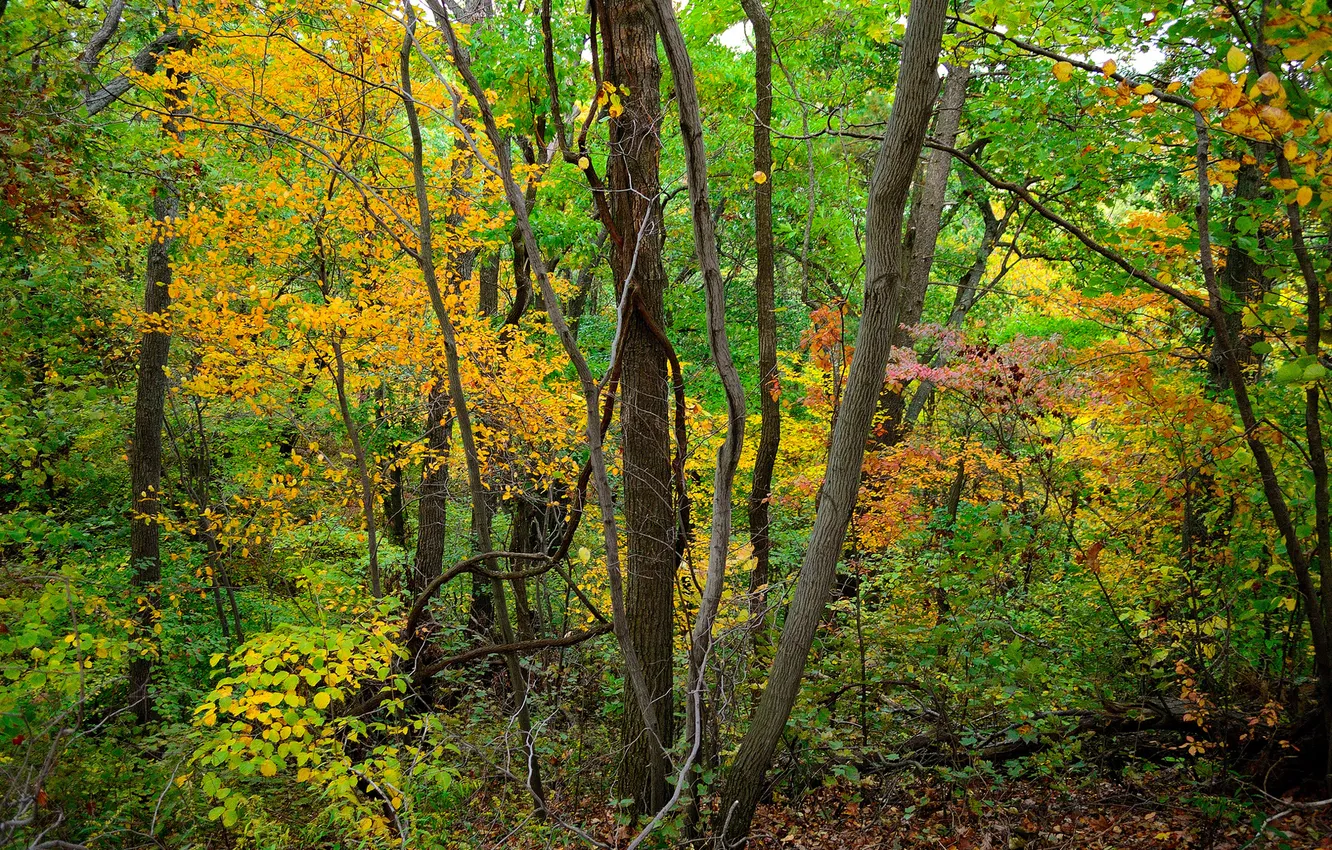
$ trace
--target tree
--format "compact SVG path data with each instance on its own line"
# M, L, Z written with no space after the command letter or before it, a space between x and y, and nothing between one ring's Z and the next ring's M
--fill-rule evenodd
M925 133L937 77L935 71L941 46L946 3L926 0L912 6L904 40L895 98L871 176L866 225L865 305L856 339L856 351L828 451L828 461L809 544L764 692L738 753L727 770L715 828L725 842L735 844L747 835L775 749L794 702L817 626L825 607L859 485L865 442L898 322L902 285L901 228L910 183Z

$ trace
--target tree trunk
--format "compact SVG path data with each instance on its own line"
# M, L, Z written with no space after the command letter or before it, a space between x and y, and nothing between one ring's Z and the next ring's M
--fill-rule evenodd
M418 533L413 568L408 584L413 597L418 596L432 580L441 574L444 550L447 537L447 506L448 498L450 438L453 423L449 408L449 398L445 377L436 377L427 396L425 439L428 452L425 460L418 504Z
M436 270L433 246L433 216L430 205L425 174L423 141L417 108L412 91L410 60L415 39L416 16L412 6L404 0L405 32L400 58L400 83L411 141L413 182L418 210L418 262L444 342L450 394L467 465L477 550L482 554L493 552L490 506L482 479L480 461L461 377L456 337L452 320L444 301ZM545 818L547 807L532 729L526 677L517 653L511 650L503 653L525 757L525 784L533 799L535 812L539 818ZM510 645L516 641L509 620L502 579L491 577L495 619L503 644ZM487 558L485 566L493 574L497 572L495 558ZM449 27L446 15L441 21Z
M810 648L825 607L860 482L865 445L897 326L904 265L902 258L902 220L908 192L927 127L937 79L936 71L947 5L946 0L917 0L910 9L896 94L870 183L865 235L866 261L864 307L840 412L832 434L824 480L804 562L764 692L741 746L725 777L716 826L728 844L738 843L747 835L775 749L797 695Z
M772 41L771 22L760 0L742 0L742 6L752 26L754 35L755 74L754 169L766 177L755 186L756 307L759 349L758 371L759 379L758 391L761 422L748 505L748 518L754 565L750 578L751 612L756 642L763 640L766 594L763 589L771 579L770 495L781 430L777 355L772 207L772 152L770 127L772 114Z
M972 265L961 279L946 324L949 328L960 329L973 306L982 294L981 284L986 272L989 258L1006 230L1013 214L1009 209L1001 219L993 214L988 193L977 190L971 192L984 222L984 229L981 242L977 249ZM907 431L914 426L936 387L932 380L924 379L917 386L902 420L902 428ZM945 365L948 358L939 352L927 356L927 360L934 369Z
M928 155L922 180L907 223L907 243L910 247L909 266L903 283L898 327L894 331L893 347L905 349L912 344L909 330L920 322L932 271L951 169L951 155L935 148ZM933 136L951 148L955 143L964 107L970 73L970 64L946 65L948 73L940 96ZM885 386L879 397L880 425L875 434L876 447L895 446L904 436L903 420L906 403L905 387Z
M658 810L668 798L667 765L660 743L672 739L672 680L676 526L672 492L671 435L665 350L642 315L631 309L626 320L621 379L623 398L621 415L624 480L623 513L626 527L628 574L626 601L627 628L639 656L655 711L658 740L647 734L633 689L627 687L618 798L632 800L629 811L634 817ZM607 81L630 90L619 95L624 112L612 121L609 185L613 223L622 240L610 258L618 287L633 286L642 309L660 327L664 326L663 218L659 202L660 123L662 118L656 20L651 0L605 0L608 25L603 34Z
M498 310L498 281L500 266L499 252L496 250L488 255L482 263L479 276L479 311L482 316L489 317L495 315Z
M1243 234L1238 229L1239 219L1249 217L1248 205L1268 192L1263 172L1271 151L1270 145L1255 142L1252 147L1256 163L1242 164L1237 172L1234 197L1235 207L1230 223L1229 244L1225 251L1226 262L1221 272L1222 288L1233 296L1235 302L1227 305L1225 317L1230 339L1237 345L1236 356L1247 371L1257 360L1249 347L1261 338L1242 326L1243 310L1260 298L1271 287L1261 267L1251 254L1239 245L1240 238L1262 239L1261 233ZM1221 338L1214 335L1212 348L1208 355L1209 381L1213 389L1224 390L1228 384L1225 363L1225 352L1220 350Z
M337 336L341 331L335 329L332 349L334 354L333 377L340 415L349 440L357 467L363 517L367 533L368 577L372 596L376 599L382 598L383 594L378 558L377 523L375 509L375 493L365 450L360 440L359 429L352 416L346 389L345 360L341 343Z
M164 168L154 191L154 231L146 257L144 311L149 320L140 342L133 436L130 448L131 507L130 560L138 606L135 620L136 644L132 649L128 673L128 709L140 724L148 722L155 716L151 690L153 662L158 650L159 607L161 572L159 514L161 510L162 432L169 379L166 372L170 352L171 336L168 320L172 274L170 255L179 207L178 187ZM169 136L179 140L181 119L188 113L186 75L173 75L164 100L170 112L162 130Z
M390 541L403 548L406 543L406 519L404 509L403 484L399 454L396 444L391 451L384 472L384 477L388 483L388 488L382 493L383 512L386 528ZM387 387L382 383L376 387L375 395L376 403L376 417L386 426L390 426Z
M144 310L149 323L140 343L133 437L129 453L132 496L130 551L134 591L137 595L136 642L129 666L129 709L140 724L150 721L155 715L150 689L157 642L161 572L159 515L162 462L162 429L168 382L166 370L172 337L166 322L170 304L172 230L179 206L176 184L164 175L156 185L154 203L155 230L147 253Z

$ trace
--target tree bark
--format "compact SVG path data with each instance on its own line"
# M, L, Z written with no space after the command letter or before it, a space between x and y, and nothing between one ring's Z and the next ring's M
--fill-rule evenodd
M479 279L479 310L481 315L488 317L495 315L498 310L498 281L500 266L499 254L497 250L487 255L481 264Z
M865 445L898 322L904 264L902 260L902 223L907 195L925 135L937 80L936 71L947 6L946 0L917 0L910 9L895 97L870 183L865 235L866 257L864 307L841 408L831 438L826 471L806 555L765 689L742 744L725 777L716 826L726 844L738 844L747 835L775 749L797 695L810 648L825 607L860 482Z
M172 230L180 204L175 181L164 175L158 179L154 201L154 232L147 254L144 308L149 324L140 341L133 438L130 450L131 503L130 558L138 607L136 619L136 646L129 665L129 709L139 723L146 723L154 717L151 684L154 658L157 654L161 571L160 546L160 489L162 466L162 429L168 382L166 370L172 336L166 323L170 304Z
M894 333L893 347L904 349L912 345L910 329L921 321L941 226L951 168L951 155L933 148L928 155L917 198L912 206L907 224L907 243L910 247L908 271L904 280L898 326ZM970 64L946 65L947 74L939 100L933 136L949 146L955 145L970 77ZM905 387L885 385L879 397L880 424L875 435L875 445L880 448L896 445L904 437Z
M635 310L629 313L624 330L621 415L624 486L623 510L627 545L628 582L625 599L628 631L640 658L656 718L657 740L647 734L633 689L626 687L621 766L617 797L632 800L628 811L635 817L661 809L670 793L662 744L672 739L674 598L677 563L666 352L647 321ZM659 200L661 99L656 20L651 0L604 0L604 11L609 24L603 31L607 81L630 92L619 94L624 113L611 121L611 157L608 170L611 216L621 240L611 253L618 296L624 287L633 287L642 309L657 327L663 327L666 277L662 259L664 226Z
M423 141L417 108L412 91L410 60L415 40L416 17L410 2L404 0L405 34L400 57L400 79L404 107L411 139L413 181L418 210L418 262L445 345L446 363L450 394L467 465L477 549L483 553L493 552L490 506L482 479L480 461L462 381L454 326L443 297L436 270L433 242L433 218L425 178ZM547 807L532 729L526 678L516 651L510 650L503 653L525 758L525 784L533 799L536 816L545 818ZM503 644L512 645L516 642L508 614L502 579L491 575L491 590L495 601L494 614ZM494 560L486 562L488 572L497 573Z
M128 709L140 724L149 722L155 715L151 691L154 659L158 651L158 640L161 569L159 515L161 511L162 432L169 379L166 370L170 353L171 337L168 314L171 303L172 270L170 256L179 209L179 187L164 166L154 191L154 227L146 258L144 310L148 322L140 342L133 436L129 452L131 487L130 563L133 570L132 582L138 605L135 620L136 639L128 668ZM168 117L162 129L168 136L179 140L181 119L188 113L186 75L173 75L166 94Z
M427 396L425 438L427 449L419 495L417 542L412 571L408 584L413 597L418 596L432 580L441 574L447 534L447 504L448 498L450 438L453 423L449 410L450 401L445 377L435 377Z
M1238 228L1239 219L1250 216L1247 205L1260 198L1267 189L1267 182L1263 177L1264 166L1271 151L1270 145L1254 143L1252 148L1256 163L1241 164L1237 173L1234 196L1235 208L1231 217L1229 239L1230 243L1225 252L1226 263L1221 272L1222 288L1233 296L1234 303L1226 305L1225 319L1231 340L1238 346L1235 353L1246 370L1257 361L1250 347L1258 338L1241 324L1245 308L1261 298L1271 285L1258 262L1238 244L1243 235ZM1225 363L1226 352L1220 349L1221 339L1214 335L1208 362L1210 384L1215 389L1224 389L1228 385ZM1261 233L1253 233L1251 238L1262 239Z
M751 24L754 35L755 76L754 170L765 178L755 186L755 233L756 267L755 286L759 357L758 363L759 381L760 435L756 453L747 513L754 566L750 576L751 612L756 642L763 640L764 616L767 606L765 588L771 577L770 497L773 474L780 443L781 415L778 397L780 379L777 362L774 247L772 213L772 163L771 126L773 97L772 74L773 49L771 23L761 0L742 0L741 4Z

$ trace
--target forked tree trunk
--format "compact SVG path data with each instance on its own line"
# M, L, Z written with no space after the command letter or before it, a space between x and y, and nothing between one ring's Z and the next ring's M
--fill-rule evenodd
M737 754L726 773L715 827L726 844L738 844L747 835L777 745L798 692L813 638L829 598L829 592L858 490L866 441L898 321L902 279L902 221L910 183L924 139L937 81L936 70L948 0L917 0L911 5L894 102L870 181L865 237L866 259L864 307L842 405L831 437L826 472L804 562L768 679L768 683Z

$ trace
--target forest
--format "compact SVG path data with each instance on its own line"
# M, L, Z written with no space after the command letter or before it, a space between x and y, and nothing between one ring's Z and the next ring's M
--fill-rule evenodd
M1332 848L1332 315L1332 77L1332 4L1296 0L401 0L0 0L0 849L937 848L949 850Z

